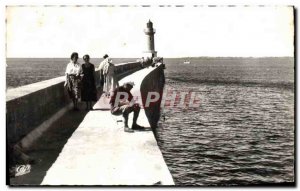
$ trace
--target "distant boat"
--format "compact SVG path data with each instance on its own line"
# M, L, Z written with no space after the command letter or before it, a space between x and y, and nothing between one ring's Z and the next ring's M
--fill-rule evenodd
M190 61L184 61L183 64L190 64Z

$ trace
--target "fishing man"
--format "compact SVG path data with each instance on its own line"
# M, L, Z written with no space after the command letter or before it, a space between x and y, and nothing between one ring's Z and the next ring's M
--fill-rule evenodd
M112 115L123 115L124 121L124 131L127 132L131 133L135 130L140 130L145 129L137 124L138 115L139 117L140 108L139 104L135 103L134 104L133 96L130 92L134 85L134 82L127 82L122 85L122 86L118 87L114 90L110 100L111 110ZM131 112L134 112L132 127L131 130L128 126L128 117Z

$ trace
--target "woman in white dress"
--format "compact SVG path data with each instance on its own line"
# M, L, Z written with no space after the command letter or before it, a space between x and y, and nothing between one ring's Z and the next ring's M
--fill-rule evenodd
M105 95L109 97L114 90L115 88L119 87L118 81L116 76L115 73L115 67L113 63L112 64L112 59L108 59L108 61L104 66L103 72L106 77L106 80L104 84L104 90L106 93Z
M104 67L108 61L109 57L106 53L103 57L104 60L100 63L99 67L98 67L100 75L100 83L102 91L105 92L104 88L104 84L106 80L104 75L103 73Z

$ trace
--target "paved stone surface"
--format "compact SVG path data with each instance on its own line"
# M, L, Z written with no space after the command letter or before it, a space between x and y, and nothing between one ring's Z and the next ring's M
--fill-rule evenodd
M79 103L80 111L76 111L70 110L61 117L58 121L54 122L42 136L35 141L25 153L31 157L36 162L32 166L30 173L21 176L10 178L10 185L18 186L19 185L40 185L46 173L55 161L62 150L67 141L71 136L73 132L77 129L79 125L82 121L87 113L84 109L85 105L83 103Z
M137 123L148 128L144 131L136 131L133 133L125 133L123 129L123 122L117 122L123 118L121 117L112 116L109 110L108 99L103 97L95 104L94 109L88 113L66 144L55 162L49 170L42 182L42 185L155 185L174 185L173 179L165 163L147 119L143 109L141 111ZM126 81L133 81L137 83L132 91L133 95L138 97L139 93L139 85L142 80L153 68L147 68L139 71L121 80L120 84ZM132 113L129 117L129 126L132 122Z

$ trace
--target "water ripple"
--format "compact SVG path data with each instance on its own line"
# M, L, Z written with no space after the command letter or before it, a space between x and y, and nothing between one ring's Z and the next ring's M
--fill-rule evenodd
M165 121L160 122L157 131L157 140L169 168L177 185L227 185L251 185L271 183L294 182L294 176L294 100L294 91L287 87L287 83L256 85L242 82L238 83L210 83L204 80L197 81L181 80L176 79L187 77L168 71L167 88L179 89L183 91L190 88L201 94L202 98L200 107L193 110L172 109L164 108Z

